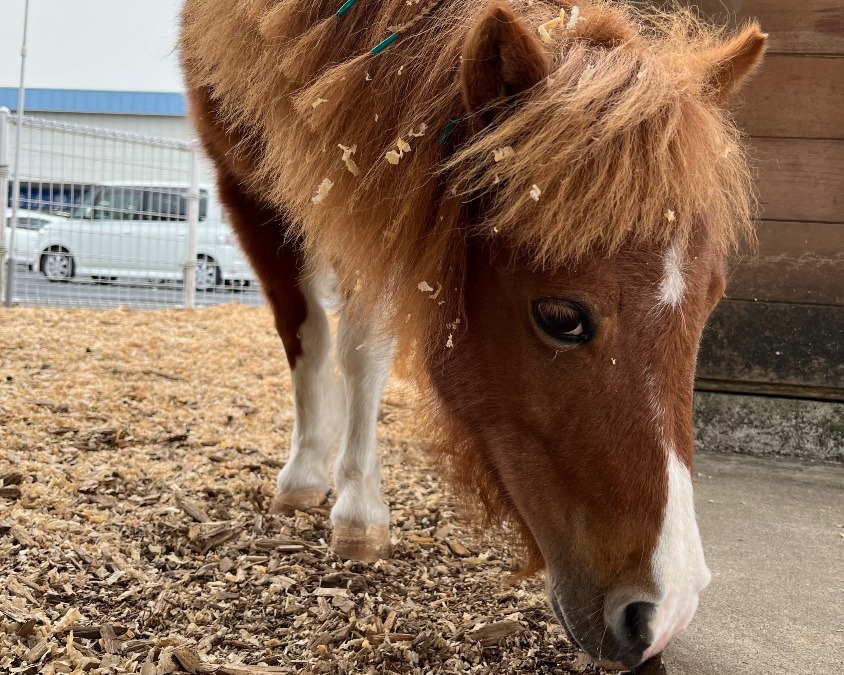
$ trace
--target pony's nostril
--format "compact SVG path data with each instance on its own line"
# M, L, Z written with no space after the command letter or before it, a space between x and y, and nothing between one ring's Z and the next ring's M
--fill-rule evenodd
M630 648L635 650L647 648L653 640L649 624L656 612L656 606L649 602L635 602L627 605L623 611L623 625L624 637Z

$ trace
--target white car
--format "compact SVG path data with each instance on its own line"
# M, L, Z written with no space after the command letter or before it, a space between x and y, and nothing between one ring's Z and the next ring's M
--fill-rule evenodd
M93 187L68 219L62 219L41 230L38 239L38 269L51 281L66 281L75 276L90 276L97 280L133 279L182 280L187 250L187 185L149 185L119 184ZM202 188L196 242L196 289L209 290L220 285L245 286L255 284L254 275L238 246L230 227L218 219L208 220L209 191Z
M15 234L15 251L8 254L15 260L16 264L23 264L30 268L34 266L38 252L38 237L41 229L49 225L64 219L40 212L27 210L19 210L17 228ZM11 243L11 229L12 209L7 207L6 214L5 246L8 253Z

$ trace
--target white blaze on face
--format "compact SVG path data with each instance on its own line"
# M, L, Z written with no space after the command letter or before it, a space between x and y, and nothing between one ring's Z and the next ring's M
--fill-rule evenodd
M696 612L700 592L710 583L711 574L705 562L700 536L695 516L692 481L690 471L679 458L673 441L666 432L666 413L664 397L649 369L646 374L649 392L649 404L658 439L667 459L667 501L660 533L651 561L652 572L658 595L656 612L649 625L652 633L653 642L643 655L644 660L660 652L672 638L686 628ZM683 250L676 240L663 254L663 276L659 285L658 306L676 309L680 308L686 288L683 272Z
M668 497L662 527L655 552L652 558L652 571L660 598L655 616L650 623L653 638L653 642L644 655L645 660L660 652L671 639L688 625L696 612L699 593L710 583L711 575L705 562L694 509L692 479L688 469L677 456L673 447L670 443L667 448Z
M659 300L661 305L677 309L682 301L686 286L683 274L683 252L678 242L674 242L666 251L663 256L663 276L659 286Z

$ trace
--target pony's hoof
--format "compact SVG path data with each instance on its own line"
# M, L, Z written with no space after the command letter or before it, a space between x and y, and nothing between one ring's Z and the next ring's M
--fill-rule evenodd
M343 559L356 560L369 563L382 559L390 558L391 548L389 525L359 526L337 526L333 528L331 547L334 552Z
M273 499L269 509L269 513L275 515L291 515L297 510L302 511L306 511L311 508L319 506L325 501L327 495L327 491L318 489L302 489L276 494Z

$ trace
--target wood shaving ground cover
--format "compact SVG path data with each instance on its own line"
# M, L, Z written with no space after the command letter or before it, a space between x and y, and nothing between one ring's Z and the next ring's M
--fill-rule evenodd
M571 648L546 607L541 578L509 586L510 552L496 535L479 535L457 517L454 499L433 475L423 453L425 441L413 427L417 400L407 385L394 379L385 394L378 427L386 499L392 510L393 558L370 565L339 560L327 549L329 505L290 517L266 516L275 476L284 460L292 422L289 373L268 309L231 305L211 309L146 312L37 309L0 309L0 673L36 675L59 673L213 673L240 675L268 673L547 673L596 672Z

